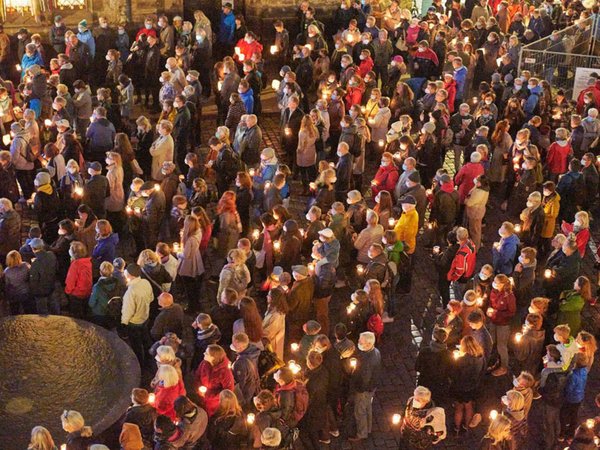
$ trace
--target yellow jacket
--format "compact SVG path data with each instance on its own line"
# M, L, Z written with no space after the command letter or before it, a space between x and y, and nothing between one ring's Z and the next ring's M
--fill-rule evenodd
M395 226L394 231L398 240L405 242L408 247L407 253L410 254L414 253L416 246L416 241L418 230L419 217L415 208L411 211L407 212L403 212Z
M560 197L557 192L554 197L544 205L544 212L545 214L544 223L541 234L541 238L550 238L554 237L554 232L556 224L556 220L559 214L560 206Z

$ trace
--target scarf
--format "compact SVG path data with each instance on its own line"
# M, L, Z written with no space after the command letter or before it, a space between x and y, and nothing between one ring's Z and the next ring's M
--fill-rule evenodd
M44 184L46 185L39 186L37 189L38 192L42 192L48 195L52 195L53 193L53 189L51 184Z

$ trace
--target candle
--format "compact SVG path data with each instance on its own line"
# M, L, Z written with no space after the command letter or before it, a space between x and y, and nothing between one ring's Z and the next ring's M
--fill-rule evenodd
M67 449L67 445L66 444L62 444L60 448L60 450L65 450Z
M273 214L273 218L276 220L279 220L279 216L275 211ZM270 183L269 181L268 183L267 181L269 188L271 184Z
M275 251L279 251L281 248L281 241L278 240L273 243L273 247Z
M487 315L489 316L493 315L494 311L494 309L490 307L489 307L486 312Z
M176 243L173 243L173 249L175 253L179 253L180 249L180 244L178 242L174 242Z
M353 357L349 359L350 366L353 370L356 369L357 365L357 359Z
M148 400L150 404L154 404L155 400L155 395L154 393L150 393L148 399Z
M280 86L281 82L282 81L277 80L273 80L271 84L272 89L274 90L278 90Z
M453 357L456 361L457 360L461 357L461 354L460 350L454 350L453 353Z
M291 136L292 132L291 128L287 127L285 127L284 132L286 136Z
M301 229L300 227L299 232L303 238L305 235L305 231L302 227Z
M515 342L517 343L521 342L523 336L522 333L516 333L515 336Z
M359 275L363 275L365 270L363 265L362 264L358 264L356 270L357 268L357 274Z
M246 419L248 424L251 425L254 423L255 419L255 414L251 413L249 413Z
M260 231L258 229L254 229L252 233L252 237L254 240L258 239L260 235Z
M136 207L135 206L134 211L136 214L140 214L141 213L141 209L140 207Z
M397 413L392 415L392 422L395 426L396 425L400 424L401 420L401 415Z
M347 42L349 43L353 43L354 41L354 36L352 34L348 34L347 37Z
M478 97L473 97L472 100L473 104L476 105L477 105L478 101Z
M2 140L4 145L9 145L11 140L11 136L8 134L7 134L3 136Z
M133 211L131 207L129 206L127 206L126 209L126 213L129 214L129 215L133 213Z
M356 305L354 303L350 303L346 309L348 315L349 315L356 309Z
M241 52L241 49L240 48L236 46L234 50L236 55L238 55L239 56Z
M15 67L17 71L22 71L22 66L19 64L15 64L17 65Z
M371 183L372 186L377 186L377 184L378 184L376 180L372 180Z
M52 125L52 121L49 119L45 119L44 124L46 127L50 127Z
M331 168L335 168L335 163L334 162L330 162L329 165Z
M83 194L83 188L79 187L76 187L74 190L75 195L81 197Z
M361 109L362 114L365 114L366 110L366 107L362 106Z
M308 269L310 274L314 273L315 269L315 264L312 262L307 264Z
M426 195L429 196L431 196L433 192L432 189L427 189L426 191Z
M154 186L154 190L157 192L161 190L161 188L159 184L155 184Z
M550 279L552 276L552 270L550 269L546 269L544 272L544 276L546 279Z
M222 81L218 81L217 85L219 92L222 88L223 83Z
M274 55L278 52L278 49L277 45L271 45L270 48L270 52L273 56Z
M199 394L204 397L207 392L207 387L205 386L201 386L198 388Z
M289 287L286 285L281 285L282 290L286 293L289 291Z
M440 246L434 246L433 249L433 253L435 254L439 254L440 252Z
M587 428L592 429L595 427L595 420L592 418L586 420L586 424Z
M379 147L383 148L385 144L385 143L383 139L379 139L378 143Z
M245 60L245 56L242 52L242 54L239 54L238 57L239 61L242 62Z
M396 220L393 218L389 218L388 221L388 225L391 229L392 228L395 226Z
M431 230L432 228L433 230L433 225L430 221L427 225L427 228Z
M256 171L254 170L256 169L253 168L249 169L249 174L251 177L255 176Z
M301 370L301 369L300 365L295 362L294 360L290 360L288 364L288 366L294 375L298 374Z
M292 343L290 347L291 347L291 351L293 352L297 352L299 349L299 344L297 343Z
M491 420L495 420L498 416L498 412L495 410L491 410L490 413L489 417Z
M313 49L312 44L306 44L305 47L309 49L311 52Z
M316 190L316 186L317 187L315 182L310 182L309 184L309 188L312 190Z
M515 225L514 229L516 233L520 233L521 231L521 226L522 225L519 224Z

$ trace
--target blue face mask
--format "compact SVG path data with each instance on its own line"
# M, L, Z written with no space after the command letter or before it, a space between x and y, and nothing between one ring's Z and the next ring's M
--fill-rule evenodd
M204 41L204 37L200 35L196 37L197 42L202 43Z
M408 170L408 168L406 164L404 164L403 163L402 168L404 171Z

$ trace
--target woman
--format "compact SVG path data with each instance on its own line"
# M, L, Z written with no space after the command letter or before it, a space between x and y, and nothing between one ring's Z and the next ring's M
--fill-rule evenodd
M464 336L460 342L459 349L454 352L454 359L450 376L451 381L450 388L451 394L455 401L454 422L454 431L458 437L462 430L466 430L470 423L473 417L473 402L479 394L480 384L485 368L485 361L483 349L473 336Z
M222 390L234 390L234 381L233 374L230 368L231 364L227 357L223 348L216 344L210 344L204 354L204 358L196 370L194 377L194 388L206 387L206 391L204 395L204 406L209 417L213 416L219 405L219 395Z
M512 285L508 277L503 274L498 274L494 279L490 296L490 305L485 313L490 318L490 332L496 345L496 349L499 356L499 362L498 366L492 373L493 376L502 376L508 373L508 345L510 330L510 323L516 312L516 301L514 293L512 291Z
M595 354L597 347L596 338L590 332L582 331L578 333L576 339L576 343L578 348L580 352L585 354L588 368L590 371L595 358Z
M493 147L493 151L491 161L491 165L487 175L493 188L497 191L506 179L507 169L511 163L509 151L513 143L513 139L509 133L510 123L506 120L500 120L496 125L491 138L491 143Z
M183 238L183 252L178 255L179 260L178 275L181 277L188 300L188 307L195 312L199 309L198 298L201 291L201 283L202 277L205 271L200 246L202 239L202 232L199 221L193 216L189 215L184 219Z
M64 285L68 270L71 262L71 258L69 252L71 243L76 240L74 232L74 223L68 219L60 221L58 232L59 238L51 244L49 250L54 253L57 259L58 267L57 273L59 281Z
M302 118L300 129L298 136L298 144L296 156L296 163L300 172L303 188L302 196L309 195L309 185L316 175L315 165L316 163L316 142L319 136L318 131L309 114Z
M331 207L335 200L334 186L337 179L335 170L329 167L326 161L325 162L328 167L325 170L321 171L314 185L313 191L314 191L313 198L309 200L309 206L315 206L319 207L321 211L328 211Z
M211 444L213 450L228 450L236 448L241 448L243 444L248 438L249 433L243 412L235 394L229 389L224 389L219 395L219 406L210 420L208 438Z
M29 274L30 266L22 260L21 254L15 250L11 250L6 257L6 267L4 270L4 296L9 305L11 315L24 314L22 313L31 314L35 312L35 308L30 297L29 282Z
M470 236L477 250L480 248L482 235L482 222L486 212L486 207L489 197L490 186L487 177L482 174L475 178L473 187L465 199L465 216Z
M109 262L102 262L99 269L100 277L97 282L93 285L91 294L88 303L91 314L90 321L106 328L110 328L115 325L114 320L109 314L109 304L110 300L116 297L122 297L125 290L119 281L113 276L114 270L113 264Z
M176 415L174 407L174 403L177 398L182 395L186 395L185 387L177 371L173 366L164 364L166 365L160 365L155 378L157 382L155 389L155 407L158 415L162 414L168 416L172 421L176 421Z
M392 229L396 222L390 221L390 219L394 220L393 213L393 203L391 194L387 191L380 191L375 198L376 205L374 206L373 210L379 217L379 223L385 230Z
M245 296L247 287L251 280L250 272L245 264L246 260L246 255L242 250L236 249L229 250L227 257L227 263L222 269L219 276L219 285L217 295L218 302L220 300L222 292L227 288L233 288L238 294L238 298Z
M173 161L174 151L174 141L171 135L173 128L173 124L167 120L161 120L157 125L157 131L159 135L155 141L151 145L149 149L149 153L151 156L151 170L147 175L148 178L158 181L161 181L164 177L161 172L164 161Z
M123 179L122 184L124 193L128 195L129 188L134 177L135 176L142 176L139 172L141 168L135 154L128 135L125 133L117 133L115 136L115 145L113 151L121 156L122 167L123 171Z
M235 198L236 208L238 212L242 226L242 236L248 236L250 229L252 202L254 197L252 189L252 180L250 176L247 172L238 172L235 182L236 186L236 196Z
M186 396L181 396L175 400L174 405L178 426L180 432L179 437L171 443L179 449L190 450L194 450L197 444L205 433L208 423L208 417L206 411L192 402Z
M556 191L556 186L554 182L550 181L546 181L543 185L543 196L542 205L544 212L544 222L541 234L541 246L542 256L546 256L551 250L551 242L555 233L556 223L560 210L560 196Z
M380 282L374 279L370 279L365 283L364 290L368 295L369 309L371 315L378 315L383 318L384 314L385 304L383 293ZM388 314L392 317L393 317L393 314Z
M390 107L393 119L396 120L401 116L406 114L410 115L413 113L414 105L414 94L411 88L405 82L398 82L392 96Z
M105 206L107 213L107 218L118 233L123 225L123 212L125 200L124 187L123 189L124 176L121 155L112 151L106 153L106 159L105 159L107 170L106 178L108 179L110 194L105 200Z
M64 133L64 147L61 152L65 161L74 160L80 165L84 162L83 157L83 148L77 137L75 133L71 131ZM57 140L57 145L60 150L60 134Z
M379 216L375 211L369 210L366 215L367 226L359 233L354 240L353 245L358 252L357 261L362 264L368 264L372 260L369 256L369 248L374 244L380 244L385 230L383 226L379 222Z
M296 221L291 219L285 221L282 228L282 232L279 240L280 244L280 248L275 259L278 266L282 267L284 271L291 273L293 266L301 263L301 253L303 240L303 236Z
M79 412L72 410L65 410L61 416L62 428L68 433L66 439L66 450L87 450L92 443L92 436L93 432L91 426L85 426L85 422L83 417Z
M45 242L54 242L57 237L59 218L61 211L61 206L59 197L53 185L49 173L45 172L39 172L36 176L34 182L36 193L33 203L33 209L36 215L42 231L42 235Z
M236 194L232 191L225 191L218 203L216 212L218 216L214 226L216 228L218 248L217 249L217 255L223 259L228 253L228 251L236 247L242 228L241 220L236 207Z
M239 303L240 314L241 318L235 321L233 325L233 334L240 333L244 333L248 336L251 345L252 343L262 351L264 347L262 340L264 333L263 331L262 320L255 301L249 297L243 297Z
M136 119L137 130L136 132L137 146L135 154L137 160L143 172L143 175L146 180L150 179L152 164L152 157L150 153L150 149L154 141L154 131L149 120L145 116L141 116Z
M65 294L67 294L69 302L69 310L74 317L82 319L86 317L86 305L91 294L92 290L92 262L83 243L75 241L70 244L69 254L72 262L67 273L65 284Z
M556 323L559 324L568 324L571 330L571 335L577 335L581 327L581 313L586 303L590 301L592 297L591 292L591 284L588 278L584 276L581 276L576 279L572 290L564 291L560 294L560 301Z
M502 398L504 413L509 419L511 423L511 435L517 448L526 448L528 444L526 444L528 432L527 414L525 412L525 397L517 390L510 390Z
M60 179L59 186L59 195L62 202L67 217L72 219L76 217L77 208L80 204L83 191L84 182L80 172L80 168L78 163L72 159L67 162L66 169L66 174Z
M88 251L89 252L93 251L96 245L96 225L98 220L89 206L82 204L77 209L78 219L75 219L76 229L75 235L77 240L84 243Z
M173 279L167 270L161 263L161 261L158 255L155 251L148 249L144 249L137 258L137 263L141 268L143 278L149 281L152 286L154 297L157 298L162 292L166 290L166 285L173 282ZM154 301L151 305L151 317L155 317L158 312L158 307Z
M432 180L441 164L438 144L434 135L435 125L431 122L427 122L422 127L417 144L417 159L419 163L419 170L421 177L423 186L427 188L431 187Z
M285 317L289 310L285 293L282 288L279 287L271 289L267 295L267 309L262 324L264 337L268 340L272 349L282 361L284 357L285 325Z
M492 420L488 428L488 430L481 443L480 450L516 450L516 444L511 435L511 421L505 416L499 415L494 419Z
M192 209L192 214L199 220L202 237L200 247L200 252L204 255L208 247L212 233L213 225L208 215L203 207L196 207Z
M299 424L300 434L300 439L305 450L321 450L321 435L327 431L327 396L329 384L329 375L328 370L323 364L323 355L317 351L311 350L308 354L306 361L307 368L306 375L306 389L308 392L309 402L306 411Z
M96 226L96 244L92 252L92 257L93 263L97 268L104 261L112 262L116 256L116 247L119 240L118 235L113 232L111 223L108 220L102 219L97 221Z
M577 245L581 258L584 258L588 242L590 238L589 221L589 214L585 211L580 211L575 214L575 221L571 224L563 220L561 227L562 234L568 235L571 233L575 233Z
M31 432L31 439L29 444L26 450L58 450L49 431L45 427L41 426L35 426Z
M65 160L63 156L56 145L52 143L49 143L45 145L43 153L43 164L51 177L55 186L59 186L60 181L66 175Z

